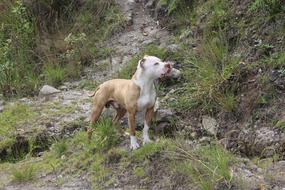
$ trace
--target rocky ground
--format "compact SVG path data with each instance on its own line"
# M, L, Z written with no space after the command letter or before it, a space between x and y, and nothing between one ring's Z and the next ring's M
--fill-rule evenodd
M41 90L39 96L31 98L23 98L15 101L5 102L0 102L0 112L7 107L20 103L30 106L35 115L31 124L18 128L14 135L18 136L17 143L24 147L30 146L26 142L33 136L33 142L38 142L38 149L34 149L32 162L37 163L42 161L44 152L50 149L52 143L51 139L67 139L88 126L91 104L91 100L88 96L92 89L82 88L84 80L93 80L99 83L115 77L117 72L129 63L132 58L136 55L147 45L153 43L160 47L176 51L177 46L173 44L175 40L171 33L156 20L152 13L156 16L157 12L149 11L153 6L153 1L117 0L127 22L125 30L112 36L103 46L113 49L110 58L103 60L94 60L94 66L107 65L100 72L92 67L85 68L83 77L78 81L68 82L56 89L45 85ZM154 132L158 135L161 133L172 138L173 132L171 121L176 118L176 128L190 139L188 143L189 147L208 143L216 138L226 148L235 154L237 162L231 168L232 177L243 182L238 185L232 186L228 189L272 189L276 190L285 189L285 165L284 158L285 134L274 128L262 125L266 114L262 115L253 128L240 128L247 123L237 119L229 113L220 114L215 117L208 115L200 115L196 113L176 113L170 109L164 109L163 104L175 90L170 90L158 99L162 104L157 111L157 126ZM0 167L0 190L35 189L45 190L54 189L70 190L75 189L92 189L89 177L90 172L69 173L65 171L47 172L40 172L32 182L22 183L14 183L5 167L13 168L13 164L9 163ZM167 173L163 166L168 160L162 155L155 155L149 158L152 163L148 174L154 179L146 183L149 189L184 189L190 188L182 184L187 180ZM119 173L111 172L116 181L102 186L106 189L139 189L144 187L145 183L132 176L128 169L143 167L140 163L127 165L126 169ZM239 100L245 102L252 100L248 97L253 95L250 91L253 79L246 75L247 84ZM131 158L132 156L127 145L130 138L123 136L118 147L124 149ZM284 102L281 98L273 109L282 109ZM121 171L118 163L111 161L110 166ZM263 109L269 114L275 111L268 109ZM110 116L112 111L105 110L105 114ZM23 160L18 162L20 166L28 161ZM5 157L5 152L1 151L0 156ZM121 125L126 126L125 118ZM279 158L274 157L282 151ZM282 77L277 76L278 80L282 81ZM249 109L239 109L245 112ZM284 117L284 112L282 112L280 117ZM175 84L169 88L175 88ZM240 114L252 114L250 112Z

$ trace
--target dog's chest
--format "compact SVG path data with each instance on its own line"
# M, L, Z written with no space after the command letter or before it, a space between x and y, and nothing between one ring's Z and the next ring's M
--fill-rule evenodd
M137 104L138 111L142 111L153 106L155 103L156 98L156 94L154 86L149 87L151 88L142 88L140 94Z

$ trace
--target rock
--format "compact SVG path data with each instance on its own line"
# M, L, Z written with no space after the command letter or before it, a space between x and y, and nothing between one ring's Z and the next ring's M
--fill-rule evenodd
M161 122L157 124L155 128L155 133L160 135L171 136L173 135L173 130L174 132L173 128L174 129L169 122Z
M145 5L144 7L148 9L152 9L155 8L155 2L157 1L153 0L148 0L148 1Z
M267 169L265 177L266 176L270 176L270 180L268 180L270 183L270 185L278 187L278 188L275 189L285 189L285 162L284 160L275 163Z
M44 97L58 93L60 93L60 90L57 89L53 87L48 85L44 85L41 89L39 93L40 98L41 97Z
M176 44L172 44L166 47L167 51L172 52L178 52L179 50L179 46Z
M218 124L216 120L213 118L209 116L202 116L202 125L205 130L212 135L216 136L218 128Z
M238 137L238 148L240 151L248 156L259 156L263 158L270 157L277 153L282 153L285 149L285 145L284 134L280 133L276 130L266 127L262 127L260 128L255 129L257 130L251 129L245 129L241 131Z
M165 121L171 121L172 117L173 119L174 114L172 110L170 109L160 109L162 110L158 110L156 113L156 121L160 122Z
M59 87L59 90L65 91L69 88L67 86L63 85Z
M4 101L2 100L0 100L0 113L3 112L4 108Z

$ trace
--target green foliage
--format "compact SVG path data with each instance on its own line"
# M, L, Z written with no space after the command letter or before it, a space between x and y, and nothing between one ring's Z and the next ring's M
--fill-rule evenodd
M54 149L56 153L57 157L59 157L63 155L68 149L68 145L67 145L66 141L62 140L60 141L55 144L54 145Z
M249 11L253 11L254 12L260 10L264 10L268 11L271 15L274 15L282 12L285 11L285 9L284 2L281 0L257 0L253 1L249 9Z
M223 37L213 37L212 39L203 41L198 48L195 54L185 52L189 61L185 60L184 64L190 63L193 65L191 69L186 67L183 72L183 76L187 82L186 86L183 91L176 91L175 94L180 95L181 98L171 105L176 108L189 109L195 106L200 105L204 111L213 111L219 109L223 109L229 111L234 111L236 106L235 95L229 90L222 90L221 85L230 77L237 67L239 63L239 57L233 56L229 51L228 43L224 39Z
M44 73L46 83L53 86L59 86L64 80L65 76L64 69L60 66L56 64L48 64L50 65L46 65L43 71L43 75Z
M138 149L133 151L132 158L137 161L141 161L140 162L149 157L152 155L153 155L159 152L163 149L163 143L149 143L145 145Z
M179 10L179 8L182 8L186 3L186 1L184 0L159 0L159 4L163 5L161 6L166 6L167 12L169 14L174 13L174 12Z
M16 169L12 170L13 181L16 182L25 182L33 180L35 176L35 171L33 167L23 167L25 168Z
M278 120L275 125L275 127L280 129L285 132L285 121L279 120Z
M18 127L32 121L35 118L36 114L29 106L22 104L13 104L15 105L7 106L6 106L4 111L1 113L0 114L0 135L5 138L8 138L10 133L11 133L17 129Z
M28 94L34 91L38 86L38 80L34 79L36 78L34 73L35 71L32 65L34 40L33 42L35 32L33 23L28 17L26 9L22 4L21 1L15 1L17 2L10 6L0 14L0 21L2 24L0 28L0 90L5 96L9 96L17 94Z
M95 90L98 85L98 83L96 81L92 80L81 80L79 84L79 88L82 89L91 90Z
M94 127L93 137L91 141L94 141L91 143L95 143L95 149L99 151L105 151L116 145L118 143L119 137L115 128L112 124L112 121L109 119L100 119L99 121Z
M134 173L137 177L142 178L144 175L145 177L145 172L143 168L144 167L137 167L134 169Z
M191 183L198 185L200 189L207 190L214 189L218 183L226 185L230 187L231 178L232 178L229 166L233 160L233 156L229 153L217 145L213 144L209 146L204 146L194 150L190 147L182 144L178 144L173 154L176 157L181 158L182 161L176 162L174 168L177 172L182 174L188 177Z

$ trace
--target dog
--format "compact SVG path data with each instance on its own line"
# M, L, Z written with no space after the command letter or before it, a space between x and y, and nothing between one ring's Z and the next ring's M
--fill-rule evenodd
M172 67L173 63L169 62L165 62L154 56L149 56L145 55L138 63L136 71L131 80L121 79L115 79L107 81L98 86L94 93L89 96L93 97L93 106L91 114L91 123L95 124L102 112L103 108L111 106L115 108L117 113L113 120L113 125L116 126L121 118L127 113L128 119L128 124L130 132L130 147L132 151L140 147L139 146L135 133L135 129L136 125L135 118L137 112L142 112L144 116L143 141L143 145L151 141L149 137L148 132L154 112L154 108L156 100L156 91L154 83L157 79L169 76L177 77L180 73L180 71ZM122 133L122 128L117 129ZM91 137L92 131L91 133L89 138Z

